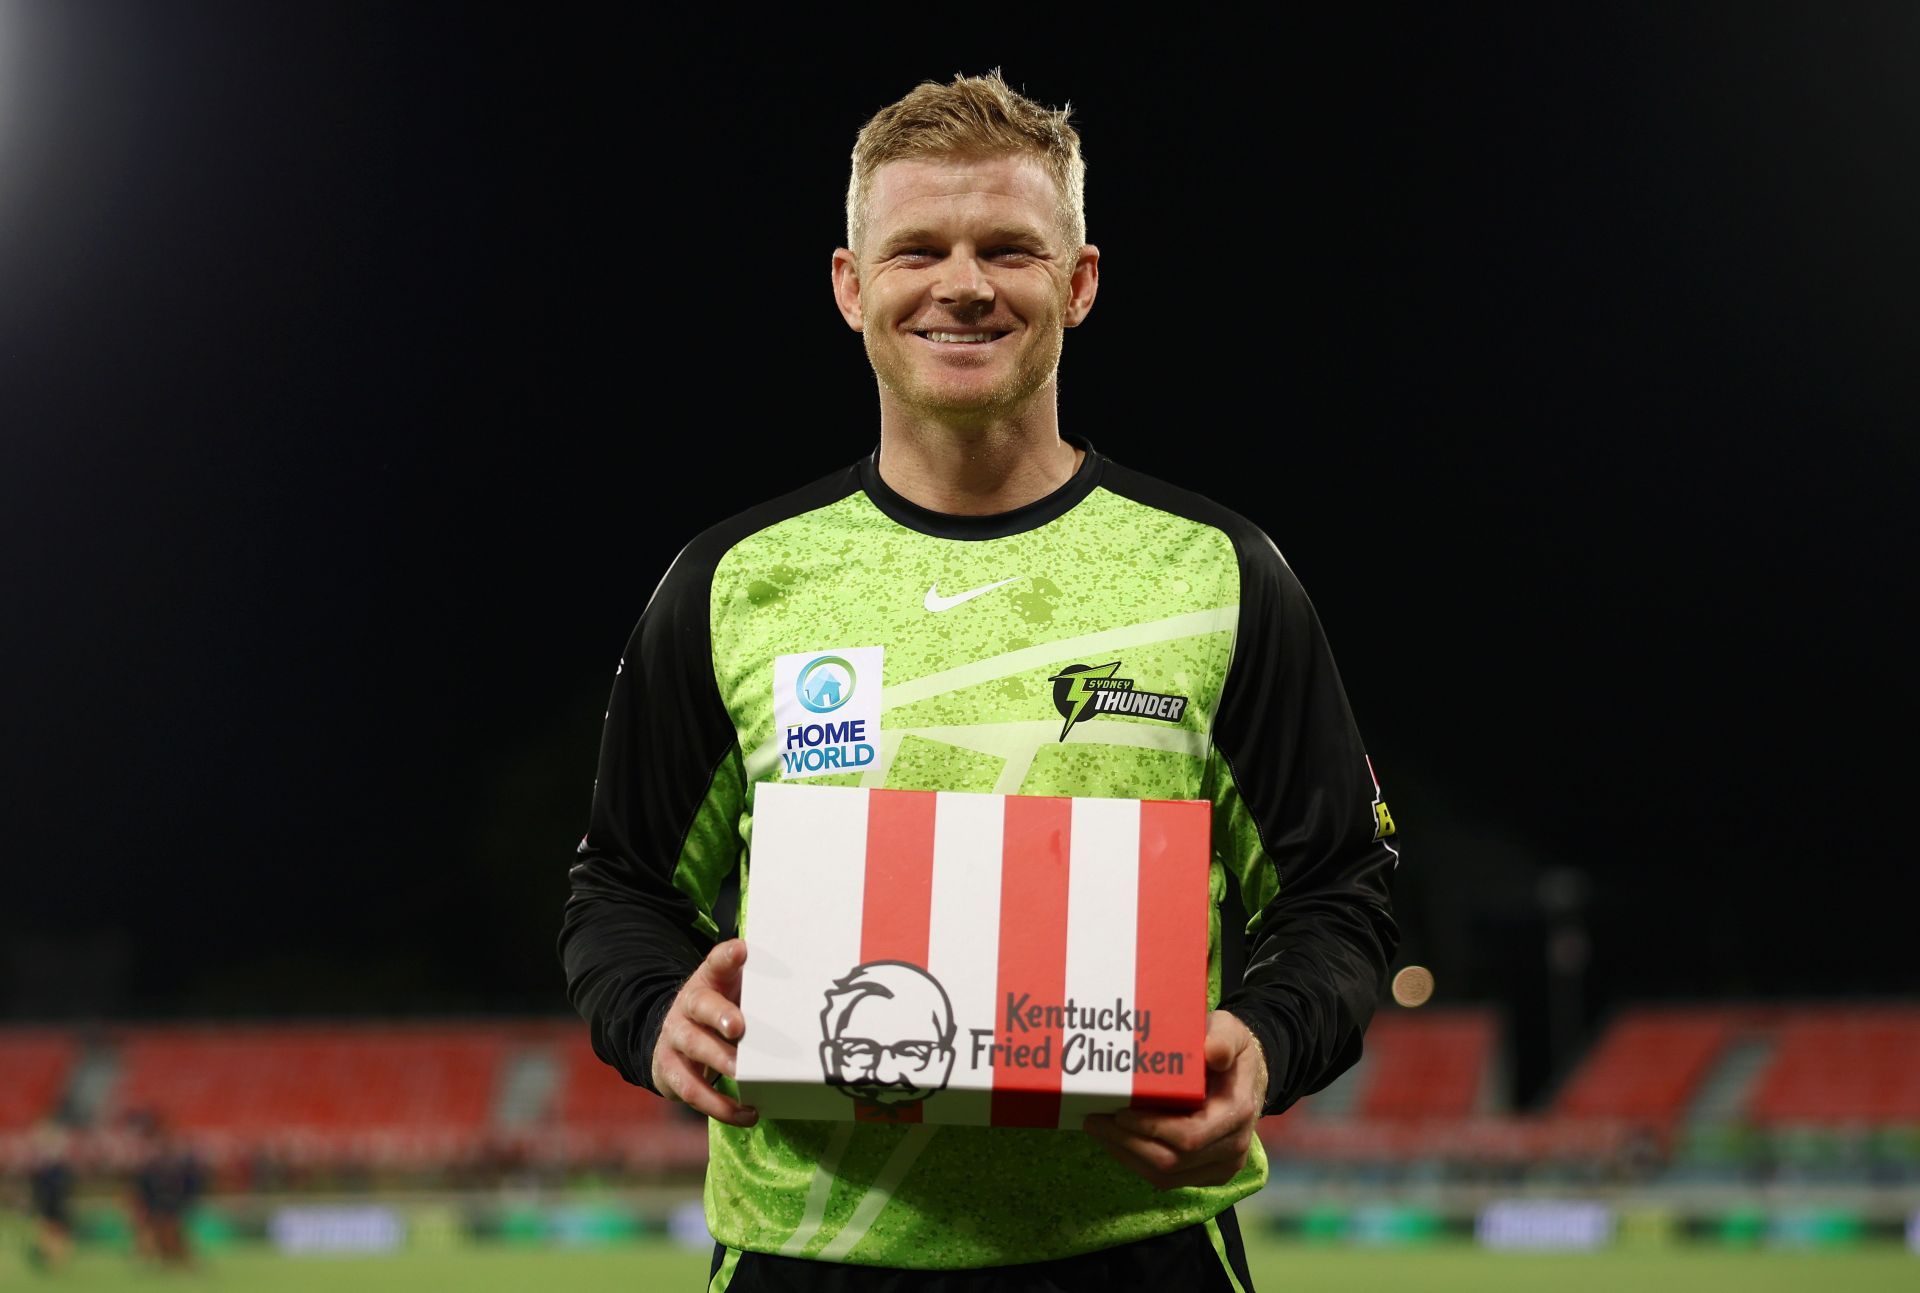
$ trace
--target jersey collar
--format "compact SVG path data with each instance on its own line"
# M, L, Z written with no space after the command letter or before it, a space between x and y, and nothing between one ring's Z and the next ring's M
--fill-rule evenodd
M931 511L901 496L882 480L877 465L879 446L858 464L860 483L867 496L881 512L899 524L932 537L956 540L981 540L1007 537L1043 526L1070 510L1089 494L1098 482L1103 460L1085 438L1062 431L1061 439L1085 451L1085 457L1073 476L1053 492L1011 511L985 515L955 515Z

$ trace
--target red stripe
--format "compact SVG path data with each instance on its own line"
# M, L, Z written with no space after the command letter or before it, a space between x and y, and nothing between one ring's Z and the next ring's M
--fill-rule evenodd
M1183 1055L1179 1074L1135 1071L1132 1088L1134 1105L1185 1108L1198 1107L1205 1099L1204 1041L1206 1017L1209 881L1209 804L1199 801L1148 801L1141 803L1139 885L1135 995L1138 1010L1151 1013L1151 1032L1141 1049Z
M899 960L925 968L928 951L936 795L933 791L869 790L867 844L861 947L861 961Z
M1068 882L1071 841L1071 802L1068 798L1008 796L1005 800L998 971L996 1005L1028 995L1033 1004L1060 1005L1065 997ZM995 1065L990 1122L995 1126L1055 1128L1059 1120L1063 1030L1058 1026L1012 1031L1002 1008L996 1022L997 1040L1004 1045L1046 1048L1046 1067L1018 1067L1006 1062L1004 1050Z
M904 961L925 969L928 955L936 796L932 791L869 790L865 883L862 912L861 962ZM895 1109L857 1101L855 1111L857 1122L918 1123L923 1119L920 1103Z

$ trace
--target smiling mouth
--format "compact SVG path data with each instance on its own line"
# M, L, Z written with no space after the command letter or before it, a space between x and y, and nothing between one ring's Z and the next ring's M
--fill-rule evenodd
M913 334L930 343L941 345L976 345L989 344L1008 334L1004 331L983 330L979 331L961 332L938 330L916 330Z

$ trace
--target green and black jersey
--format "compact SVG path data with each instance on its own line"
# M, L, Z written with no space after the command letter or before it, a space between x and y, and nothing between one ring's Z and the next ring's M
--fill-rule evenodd
M803 777L822 784L1049 795L1210 800L1214 808L1209 1002L1239 1014L1262 1043L1270 1068L1269 1113L1323 1086L1355 1062L1398 936L1389 901L1393 830L1313 607L1271 541L1253 524L1211 501L1123 467L1087 449L1075 477L1050 495L1004 515L957 517L927 511L887 488L872 457L701 533L677 558L643 611L616 676L603 735L589 828L579 845L559 945L573 1003L589 1024L595 1052L635 1084L649 1086L651 1052L672 997L719 936L712 907L726 879L741 870L741 934L752 947L751 875L745 872L757 783ZM1225 1186L1155 1191L1078 1131L764 1120L749 1130L712 1122L705 1208L714 1237L734 1248L891 1267L950 1268L1037 1261L1119 1244L1202 1222L1262 1186L1268 1165L1257 1141L1244 1169ZM1245 976L1222 992L1218 910L1231 882L1251 915ZM829 718L793 724L796 703Z

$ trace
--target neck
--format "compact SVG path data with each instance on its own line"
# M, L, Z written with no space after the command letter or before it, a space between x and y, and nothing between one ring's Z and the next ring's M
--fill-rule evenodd
M1055 402L1045 398L1014 414L975 423L955 423L883 406L878 473L889 488L920 507L947 515L992 515L1010 511L1047 496L1072 478L1085 454L1059 437Z

